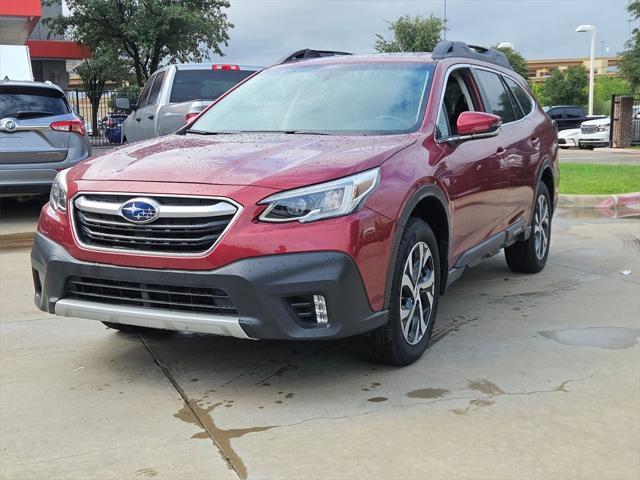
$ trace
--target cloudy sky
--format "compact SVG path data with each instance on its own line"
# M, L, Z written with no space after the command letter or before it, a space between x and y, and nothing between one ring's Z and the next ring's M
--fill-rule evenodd
M333 49L361 53L372 52L376 33L387 34L388 28L387 21L405 14L443 16L444 0L232 0L227 16L236 27L232 30L229 46L224 49L228 62L268 65L287 54L302 48ZM447 0L448 39L462 40L473 44L490 45L502 42L513 42L518 50L529 59L589 56L589 35L574 33L578 24L595 24L597 28L597 54L612 55L622 50L624 42L630 37L630 28L638 26L638 22L631 24L625 8L628 0Z

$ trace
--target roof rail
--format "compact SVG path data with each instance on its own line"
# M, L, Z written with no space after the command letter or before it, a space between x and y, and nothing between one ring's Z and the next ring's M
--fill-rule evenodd
M282 64L300 61L303 60L319 58L324 57L353 55L352 53L337 51L321 50L307 49L298 50L278 61L276 64Z
M475 59L491 63L513 70L513 67L504 53L494 48L487 48L473 45L469 45L460 41L444 41L437 44L432 53L432 58L436 60L453 57L459 57Z

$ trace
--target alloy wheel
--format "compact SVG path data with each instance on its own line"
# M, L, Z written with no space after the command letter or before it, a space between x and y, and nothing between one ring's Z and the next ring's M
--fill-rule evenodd
M428 331L434 304L435 282L435 275L434 260L430 249L425 242L418 242L412 248L404 265L400 293L400 314L401 326L404 338L411 345L416 345L425 335Z
M536 256L538 260L542 260L546 253L548 247L549 237L549 228L550 224L549 219L549 208L546 196L544 195L540 195L537 200L536 210L534 216L534 226L533 226L535 250Z

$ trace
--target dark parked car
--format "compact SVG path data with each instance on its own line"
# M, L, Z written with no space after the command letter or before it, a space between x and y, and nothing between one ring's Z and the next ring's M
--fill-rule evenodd
M184 330L256 339L311 340L361 335L366 355L376 360L402 366L418 359L428 346L441 295L466 269L504 249L507 263L514 272L535 273L544 269L549 253L552 216L558 195L557 133L550 119L535 102L525 80L512 70L503 53L446 41L430 53L330 57L299 61L265 69L219 98L193 122L172 135L129 145L59 173L48 205L43 210L32 252L37 307L59 315L101 320L114 329L130 331L149 329Z
M580 128L581 124L588 119L585 111L583 107L577 106L563 105L565 106L558 106L544 107L544 110L551 119L557 123L558 127L558 131L569 129L576 129Z
M72 166L91 155L91 150L82 118L73 113L62 90L56 85L49 83L0 80L0 196L19 196L39 194L48 192L56 175L59 171Z

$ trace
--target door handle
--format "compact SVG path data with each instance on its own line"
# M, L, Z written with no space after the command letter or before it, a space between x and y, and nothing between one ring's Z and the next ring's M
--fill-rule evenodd
M498 157L502 157L502 156L506 155L507 151L504 147L498 147L496 153Z
M531 138L531 144L537 152L538 149L539 151L540 145L540 138L536 136L535 136Z
M141 117L136 117L135 120L139 122L140 120L141 122Z
M150 114L152 115L148 115L147 118L151 120L154 118L154 114Z

